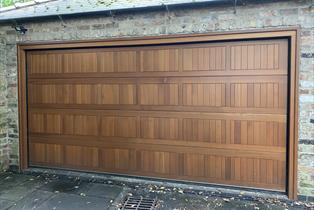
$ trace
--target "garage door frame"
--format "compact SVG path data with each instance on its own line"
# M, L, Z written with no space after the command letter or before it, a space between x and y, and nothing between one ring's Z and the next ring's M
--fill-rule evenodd
M290 199L297 199L297 159L298 137L298 87L299 45L299 28L284 28L286 29L266 30L241 31L218 33L197 34L177 35L168 35L149 37L123 38L100 40L76 41L35 42L22 42L17 44L18 68L18 99L19 121L19 144L20 148L19 153L20 172L28 168L28 135L27 130L28 126L27 115L27 85L26 62L26 54L27 50L56 49L81 48L108 46L132 46L141 45L162 44L185 43L192 43L206 41L219 41L260 39L283 38L288 39L289 46L288 93L288 107L287 150L287 184L286 193Z

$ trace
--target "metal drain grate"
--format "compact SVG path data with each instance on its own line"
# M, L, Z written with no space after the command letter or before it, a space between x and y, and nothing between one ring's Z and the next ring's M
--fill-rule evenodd
M155 208L157 199L155 198L148 198L140 197L128 196L123 204L123 208L122 206L121 210L152 210Z

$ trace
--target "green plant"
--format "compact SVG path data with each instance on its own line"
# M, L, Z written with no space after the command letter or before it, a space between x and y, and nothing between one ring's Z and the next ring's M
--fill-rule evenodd
M14 3L23 2L32 1L30 0L0 0L0 7L5 7L13 5Z
M2 7L10 6L13 5L14 1L12 0L1 0L1 3Z

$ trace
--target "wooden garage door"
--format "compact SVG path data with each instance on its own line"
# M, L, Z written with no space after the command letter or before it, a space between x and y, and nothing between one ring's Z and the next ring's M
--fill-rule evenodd
M28 51L27 56L28 86L28 121L30 165L66 168L156 177L261 188L284 191L286 183L287 78L288 48L286 40L274 40L244 41L170 45L141 46L37 51Z

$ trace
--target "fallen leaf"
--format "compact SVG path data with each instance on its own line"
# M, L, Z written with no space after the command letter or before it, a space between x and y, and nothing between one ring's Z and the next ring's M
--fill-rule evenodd
M226 202L230 202L230 200L226 198L224 198L222 199Z

